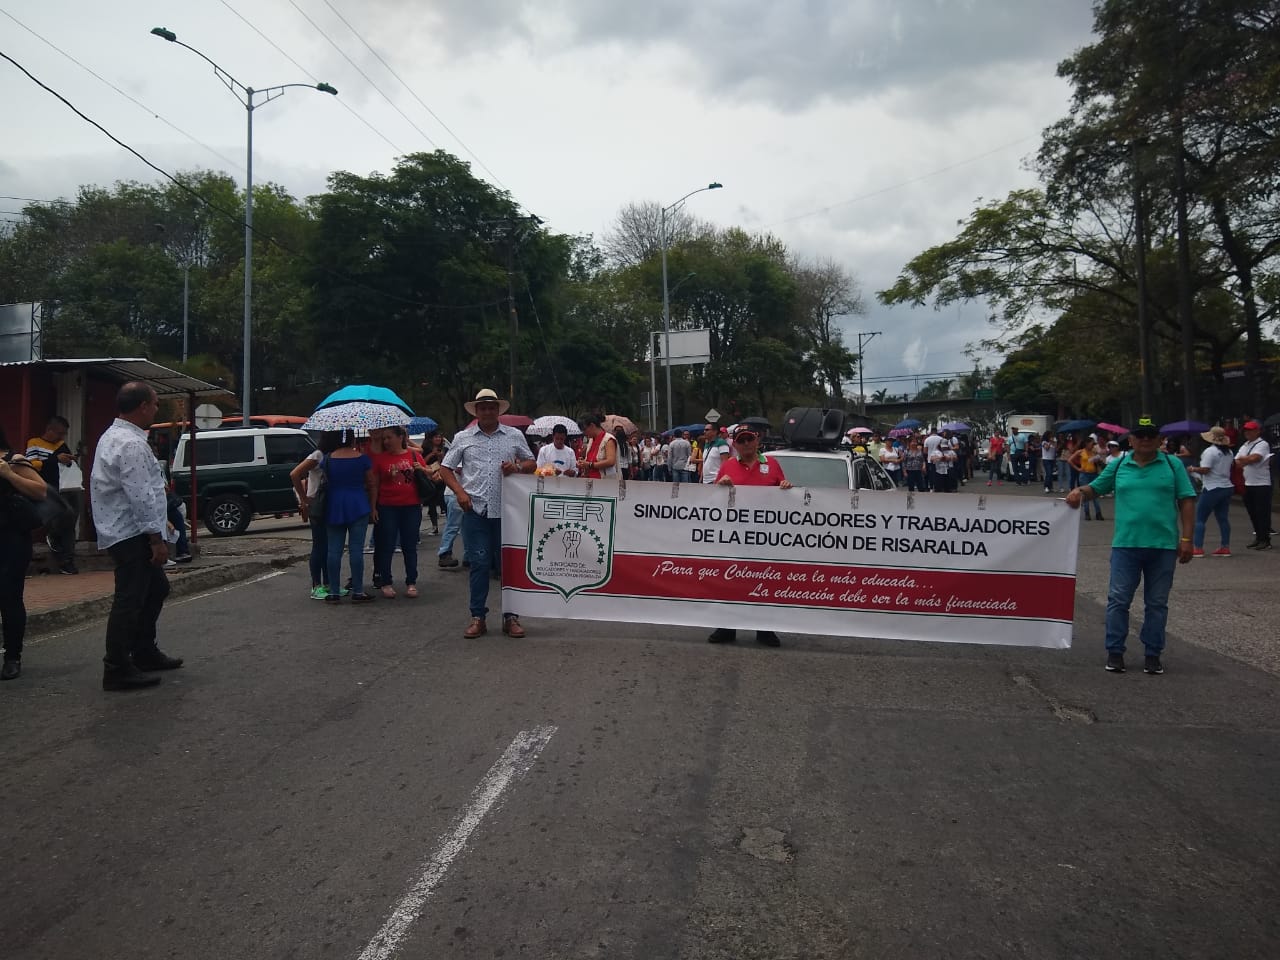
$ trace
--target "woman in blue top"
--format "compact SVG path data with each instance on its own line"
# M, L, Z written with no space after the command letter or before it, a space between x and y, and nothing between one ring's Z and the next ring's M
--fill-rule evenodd
M327 564L329 585L342 584L341 569L344 544L348 548L351 579L351 603L369 603L374 598L363 590L364 557L363 550L364 536L371 519L376 523L377 481L371 458L360 450L354 432L343 436L343 443L329 455L327 467L328 490L326 511L328 553ZM338 604L342 601L337 591L332 591L324 600L328 603Z

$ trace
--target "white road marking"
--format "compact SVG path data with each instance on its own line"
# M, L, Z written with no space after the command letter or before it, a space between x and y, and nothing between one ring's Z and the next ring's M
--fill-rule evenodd
M244 581L239 581L225 586L170 602L166 602L165 606L176 606L228 592L238 588L262 582L286 574L284 569L272 571Z
M434 853L422 866L421 872L387 920L362 953L359 960L389 960L419 917L425 904L447 873L452 863L463 850L470 836L512 782L525 774L557 730L555 726L548 725L520 732L488 772L474 791L470 802L448 833L443 836Z
M224 593L244 586L261 582L285 574L286 570L275 570L245 581L238 582L219 588L165 603L166 607L176 606ZM27 646L61 638L98 625L100 621L93 621L63 630L26 639ZM101 599L104 619L110 608L111 597L107 596Z

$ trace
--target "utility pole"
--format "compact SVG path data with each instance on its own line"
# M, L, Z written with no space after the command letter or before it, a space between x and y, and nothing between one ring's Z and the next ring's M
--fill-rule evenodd
M515 269L514 255L517 238L516 225L522 223L540 226L543 221L535 215L514 217L506 217L480 221L483 225L502 225L505 229L507 244L506 254L507 288L509 354L509 384L507 400L514 405L517 385L517 356L518 314L515 301L514 281Z
M866 405L864 383L864 356L863 351L864 343L869 343L876 335L881 335L880 331L872 332L858 332L856 335L858 339L858 361L860 414L866 416Z
M1146 222L1139 149L1142 141L1135 139L1132 145L1132 172L1134 199L1137 298L1137 314L1139 338L1140 384L1141 408L1145 415L1153 415L1153 401L1150 337L1150 319L1147 307L1146 249Z

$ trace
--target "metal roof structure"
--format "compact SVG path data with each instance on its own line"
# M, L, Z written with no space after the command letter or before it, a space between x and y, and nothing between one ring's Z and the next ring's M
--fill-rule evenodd
M62 371L90 369L122 384L131 381L145 382L154 388L159 399L185 397L193 392L197 398L234 397L234 393L227 388L214 385L142 358L69 358L19 361L0 363L0 369L23 367L47 367Z

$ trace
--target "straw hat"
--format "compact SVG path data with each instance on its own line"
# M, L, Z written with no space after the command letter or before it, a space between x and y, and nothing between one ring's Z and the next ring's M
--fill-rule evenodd
M475 407L478 402L497 402L499 406L498 415L506 413L510 406L509 401L500 398L494 390L487 388L483 388L477 393L473 401L464 403L464 409L473 416L477 415Z
M1219 426L1214 426L1210 430L1199 434L1202 438L1211 444L1218 445L1230 445L1230 438L1223 427Z

